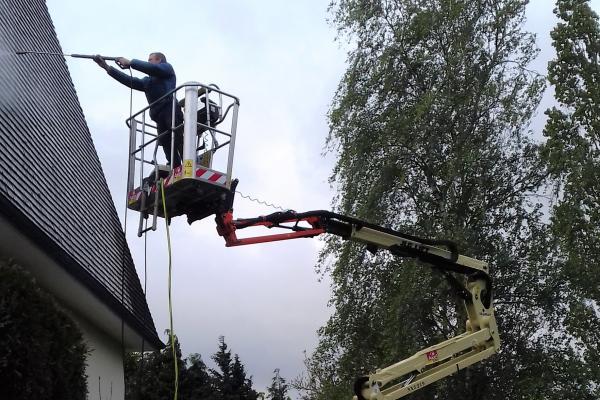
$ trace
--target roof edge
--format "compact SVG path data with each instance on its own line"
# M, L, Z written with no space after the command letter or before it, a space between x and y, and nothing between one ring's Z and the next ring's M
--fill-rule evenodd
M0 214L16 227L23 235L29 239L60 266L70 275L84 286L112 311L121 318L134 329L151 345L156 348L164 348L165 344L161 341L156 332L156 328L152 329L146 326L102 285L95 279L63 249L57 244L36 225L4 195L0 192Z

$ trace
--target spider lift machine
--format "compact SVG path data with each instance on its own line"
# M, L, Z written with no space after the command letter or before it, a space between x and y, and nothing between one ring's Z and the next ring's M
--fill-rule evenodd
M149 105L126 121L130 131L128 187L128 207L140 212L139 236L150 230L155 230L157 217L164 217L163 206L167 211L167 219L186 214L190 223L214 214L218 234L224 238L227 247L318 236L322 234L333 234L345 239L364 243L369 251L386 250L395 256L413 258L443 273L457 296L464 301L467 318L465 332L450 339L422 350L408 358L357 379L353 387L356 400L392 400L401 398L495 354L500 349L500 339L494 315L491 277L486 263L460 254L452 241L420 238L329 211L314 211L299 213L292 211L279 212L254 218L233 219L233 204L237 180L231 177L236 134L239 100L215 86L189 81L165 96L172 96L174 108L177 104L176 93L183 90L186 97L178 103L184 107L182 166L172 169L157 163L157 137L169 134L174 145L172 131L157 132L147 116ZM286 231L263 236L237 238L237 231L250 227L280 228ZM145 229L143 221L152 214L153 220L151 227ZM217 151L228 147L228 152L220 157ZM137 174L139 186L133 185ZM161 195L163 188L165 195L165 205ZM183 128L173 126L173 131Z

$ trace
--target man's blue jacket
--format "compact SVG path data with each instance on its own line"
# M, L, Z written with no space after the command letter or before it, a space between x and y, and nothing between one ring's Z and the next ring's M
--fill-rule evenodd
M121 83L135 90L144 91L149 105L176 87L176 76L173 68L170 63L163 62L155 64L135 59L132 59L130 67L147 74L148 76L141 78L132 77L111 67L107 71L109 75ZM150 116L154 121L158 115L165 111L169 112L172 105L170 96L150 107Z

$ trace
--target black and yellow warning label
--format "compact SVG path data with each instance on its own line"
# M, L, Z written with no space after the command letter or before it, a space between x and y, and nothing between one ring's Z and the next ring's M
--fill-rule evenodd
M183 167L183 176L186 177L192 177L193 175L193 161L191 160L184 160Z

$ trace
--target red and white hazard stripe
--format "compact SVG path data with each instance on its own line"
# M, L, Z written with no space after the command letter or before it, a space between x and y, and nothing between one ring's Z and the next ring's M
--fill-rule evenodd
M226 182L226 177L224 174L207 169L203 168L198 168L196 171L196 177L213 183L224 185Z
M131 191L128 196L128 200L129 204L132 204L138 201L139 201L142 192L138 189L134 189L136 190Z

